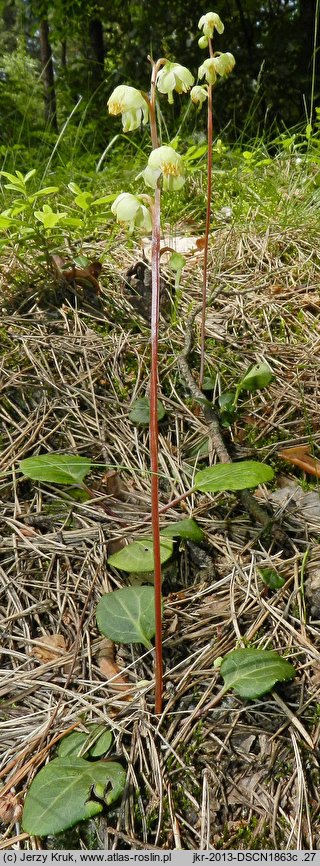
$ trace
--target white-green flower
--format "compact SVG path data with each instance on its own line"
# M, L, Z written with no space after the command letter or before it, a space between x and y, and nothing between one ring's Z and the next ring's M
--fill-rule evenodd
M224 76L231 73L235 65L235 57L229 52L224 53L220 53L214 57L216 71L220 76Z
M147 186L155 189L158 181L161 176L163 180L163 188L170 191L179 190L183 185L185 181L184 166L182 158L171 146L161 146L151 152L146 169L141 174Z
M185 67L179 64L168 61L160 70L157 76L157 87L160 92L168 95L168 99L169 103L173 104L173 92L174 90L181 94L188 91L194 82L194 78L190 71Z
M200 106L204 103L208 96L208 91L206 87L206 86L195 85L192 89L190 93L190 96L193 103Z
M142 228L148 232L152 230L152 224L150 212L146 206L142 204L139 198L129 193L122 193L114 201L111 208L112 213L115 215L118 222L128 226L130 233L134 230L135 227Z
M224 32L224 26L218 14L213 12L208 12L200 18L198 25L199 29L202 29L203 35L209 38L213 38L213 35L215 28L220 35Z
M112 93L107 103L109 112L112 115L122 114L122 123L124 132L128 132L138 128L141 124L147 124L149 114L148 105L141 92L135 88L125 85L118 85Z
M204 61L202 65L198 68L198 75L199 79L205 78L209 85L214 85L217 77L214 59L210 57Z
M222 54L206 59L200 67L199 66L198 75L199 79L205 78L208 83L212 85L216 83L217 75L224 76L230 73L234 67L235 63L235 60L231 52Z

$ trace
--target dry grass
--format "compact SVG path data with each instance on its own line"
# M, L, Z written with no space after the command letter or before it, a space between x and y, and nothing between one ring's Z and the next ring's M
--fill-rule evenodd
M1 494L2 504L0 557L2 650L0 690L1 776L7 791L22 797L38 767L54 752L54 745L65 732L88 721L104 721L114 732L114 752L127 766L127 785L120 806L96 823L95 847L272 848L318 848L320 844L319 800L320 605L310 606L307 590L309 572L316 582L319 554L320 509L285 490L281 500L265 488L256 493L260 501L271 500L291 540L291 554L265 542L232 495L191 496L182 507L166 511L162 525L192 513L206 533L205 552L187 544L164 571L164 624L165 706L161 720L153 716L153 655L136 647L117 647L117 661L128 677L131 701L124 701L100 672L98 657L103 641L96 629L95 610L100 596L127 580L107 565L108 552L121 540L143 532L150 505L148 433L133 426L128 417L133 400L149 391L149 326L131 310L121 286L123 271L130 265L120 244L103 273L103 310L90 311L65 304L58 312L35 302L28 312L3 312L1 324ZM316 226L306 235L306 228L256 234L223 228L212 236L211 287L222 289L207 319L207 365L215 379L215 396L233 384L255 360L266 359L276 375L271 387L243 400L234 430L225 432L234 456L275 460L279 444L312 443L316 454L319 443L319 272ZM201 257L189 259L175 322L161 321L160 384L167 416L160 433L161 506L187 491L200 458L195 456L206 435L206 425L179 378L176 357L182 346L188 311L201 294ZM273 648L289 656L298 670L295 681L252 703L231 694L206 710L221 688L221 680L213 665L216 658L249 640L256 647ZM90 456L97 463L118 468L118 485L112 494L100 466L89 477L97 499L82 501L74 491L28 481L19 474L17 460L47 449ZM13 820L3 833L1 846L43 847L43 840L31 840ZM36 642L47 635L63 634L66 648L45 661L35 654ZM267 591L256 569L272 565L287 582L278 592ZM278 487L301 483L301 473L279 463ZM79 827L70 847L90 846L84 827ZM9 294L10 271L3 278L3 294ZM191 361L197 370L197 349Z

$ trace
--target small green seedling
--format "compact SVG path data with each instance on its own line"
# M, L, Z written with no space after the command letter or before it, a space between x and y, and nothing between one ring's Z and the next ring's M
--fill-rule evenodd
M265 584L268 588L273 590L277 590L281 588L285 585L285 579L280 576L274 568L268 567L257 567L257 571L259 575L262 579Z
M244 376L237 385L235 391L229 390L222 393L219 398L220 418L223 426L229 426L235 419L237 411L239 397L242 392L246 392L253 393L268 386L274 380L274 374L269 365L265 362L260 362L255 365L250 367Z

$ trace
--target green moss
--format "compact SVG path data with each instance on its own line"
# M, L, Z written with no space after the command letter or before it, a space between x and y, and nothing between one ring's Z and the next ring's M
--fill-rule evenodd
M270 834L270 829L266 821L262 830L257 833L258 820L257 816L253 816L250 821L241 823L238 829L234 833L234 825L230 828L227 823L224 827L221 842L216 845L217 849L229 847L234 850L238 849L243 850L274 850L281 845L276 845L273 838Z

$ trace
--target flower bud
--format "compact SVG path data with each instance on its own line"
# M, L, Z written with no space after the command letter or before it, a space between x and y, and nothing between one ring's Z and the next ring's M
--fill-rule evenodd
M198 44L201 49L205 49L208 47L209 41L208 37L206 36L201 36L198 41Z

